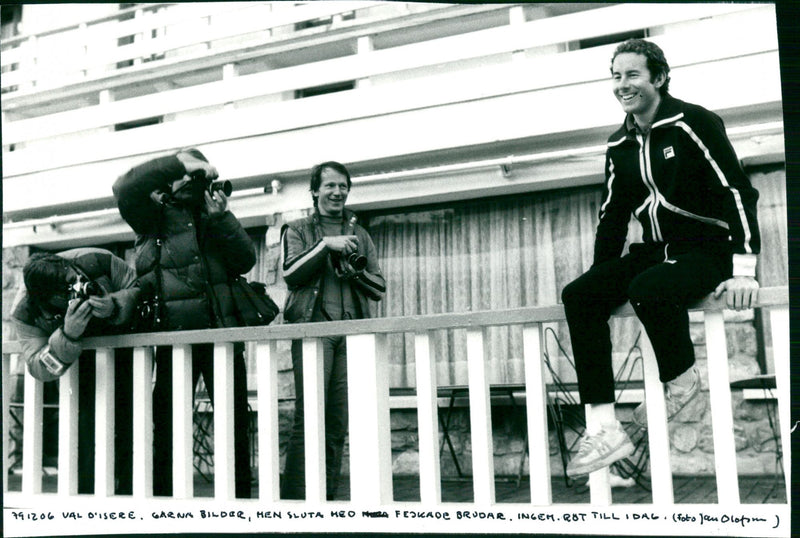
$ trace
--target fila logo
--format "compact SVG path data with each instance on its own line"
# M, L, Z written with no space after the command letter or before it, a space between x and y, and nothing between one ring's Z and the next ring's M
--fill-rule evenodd
M669 159L674 157L676 155L672 146L668 146L663 150L664 156L665 159Z

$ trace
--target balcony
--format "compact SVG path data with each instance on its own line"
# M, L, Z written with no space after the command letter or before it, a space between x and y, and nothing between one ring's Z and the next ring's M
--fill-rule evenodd
M541 324L565 319L561 305L481 312L262 327L104 337L87 340L85 347L97 349L95 495L77 495L77 363L60 379L58 492L42 492L42 384L26 374L21 491L8 491L8 442L3 442L5 517L5 535L51 535L65 532L119 532L120 519L126 519L126 532L147 532L164 523L159 517L183 518L175 532L199 532L224 523L224 531L340 531L356 529L368 532L419 532L421 523L427 532L531 532L531 514L538 532L619 533L714 534L734 536L789 536L789 504L745 504L739 488L723 309L710 298L692 308L703 313L707 348L717 501L676 505L662 389L648 343L644 344L644 391L648 408L651 502L644 504L614 504L608 469L589 476L590 503L553 503ZM486 327L520 325L523 330L530 501L498 504L495 483L490 385L483 338ZM467 331L473 500L469 502L443 502L440 470L436 368L429 346L429 331L455 328ZM384 340L392 332L413 335L416 358L416 407L419 437L419 503L394 499L391 453L390 401ZM348 371L350 422L350 464L350 501L326 501L320 348L319 337L346 334L351 367ZM280 500L278 492L279 468L276 342L303 339L307 501ZM257 499L234 500L232 360L233 342L253 342L257 361ZM213 500L197 496L192 477L192 400L190 343L214 342L215 406L213 448L215 456ZM154 345L173 345L173 374L174 498L152 497L152 379ZM113 495L114 373L112 348L133 346L133 497ZM786 500L790 497L788 289L762 288L758 306L770 323L775 365ZM19 349L15 342L3 342L3 440L9 440L9 364ZM633 316L627 305L614 315Z
M200 146L234 187L232 210L248 226L263 225L265 217L303 209L307 167L333 156L351 166L358 193L354 209L396 207L600 183L605 138L621 118L608 86L608 62L614 45L580 46L603 35L645 31L668 52L677 96L712 107L724 118L733 144L744 163L784 160L778 44L773 6L756 4L470 5L314 2L284 10L278 3L152 4L57 30L5 40L2 44L3 85L4 245L34 244L49 248L129 240L132 234L115 212L110 187L112 180L135 164L180 147ZM351 89L303 98L310 90L344 84ZM733 85L724 83L733 73L748 73ZM404 187L388 191L386 183L400 181ZM263 190L276 179L283 189ZM37 197L30 196L30 184L37 184ZM118 40L133 36L130 44L118 45Z

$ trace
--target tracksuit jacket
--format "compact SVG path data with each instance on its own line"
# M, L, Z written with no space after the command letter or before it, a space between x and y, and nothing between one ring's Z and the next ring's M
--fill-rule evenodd
M323 234L319 219L319 214L317 210L307 217L290 222L282 227L283 272L289 291L284 311L284 320L289 323L310 322L315 307L320 298L322 278L329 251L322 240ZM365 270L357 274L350 282L364 318L371 317L369 300L379 301L383 298L385 291L385 281L377 261L377 252L369 235L364 228L356 223L354 233L358 237L359 252L367 257L368 262ZM343 222L349 221L353 216L352 212L345 210Z
M605 186L594 250L594 265L620 256L624 245L631 213L642 223L644 244L663 249L665 260L676 254L697 248L713 249L732 256L734 276L755 276L756 256L760 250L760 237L756 214L758 194L745 174L726 135L723 123L720 117L700 106L684 102L666 94L662 98L649 133L643 134L637 130L630 114L622 126L608 138L605 167Z

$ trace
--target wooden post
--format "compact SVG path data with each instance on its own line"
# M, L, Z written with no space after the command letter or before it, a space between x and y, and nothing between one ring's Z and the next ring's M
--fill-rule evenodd
M279 440L278 396L278 359L275 339L267 342L258 342L256 349L256 353L258 397L258 443L259 499L263 502L278 502L280 497L279 490L280 461Z
M148 346L143 348L135 348L133 352L133 399L136 403L133 407L133 498L140 498L152 497L153 479L153 441L152 388L153 348Z
M75 496L78 491L78 402L79 391L78 386L80 365L80 361L75 361L59 380L59 444L58 467L58 496Z
M235 456L234 443L233 369L233 343L226 342L214 344L214 393L213 397L214 431L214 475L215 497L216 501L235 499L235 483L234 460Z
M415 349L417 405L419 444L419 459L420 499L423 505L436 504L441 504L441 489L440 462L438 444L439 435L438 424L438 403L436 373L436 364L430 353L430 332L415 333Z
M180 499L193 497L193 405L194 387L192 383L192 350L191 345L173 346L172 353L172 376L173 450L173 496Z
M350 468L352 501L363 504L385 504L392 502L391 436L388 397L387 357L385 351L385 334L362 334L347 336L350 460L353 464Z
M324 374L323 370L324 362L322 344L317 338L303 339L303 377L304 425L306 501L312 503L322 502L326 501L325 444L324 401Z
M529 451L529 467L531 498L531 504L543 506L552 504L551 476L548 428L547 422L546 391L542 361L541 339L542 329L541 324L523 326L523 352L525 376L528 437Z
M739 488L731 400L728 359L723 312L720 310L704 312L707 353L708 377L711 407L718 503L723 506L739 504Z
M114 471L115 451L114 433L115 429L115 366L113 350L106 348L96 349L95 369L96 373L95 394L95 460L94 464L95 474L95 495L101 497L113 496L115 479Z
M472 454L474 500L476 504L489 505L495 503L495 492L492 425L487 363L484 355L483 342L483 330L479 329L467 329L467 352L469 387L470 415Z
M26 372L24 379L24 413L22 483L22 494L37 494L42 492L42 447L43 441L42 437L43 425L43 383Z

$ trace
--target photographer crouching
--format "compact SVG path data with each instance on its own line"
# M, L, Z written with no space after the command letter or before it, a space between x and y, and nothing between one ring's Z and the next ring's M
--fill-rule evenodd
M44 382L56 381L75 362L79 360L78 493L93 493L94 484L95 350L82 350L82 337L126 333L134 311L139 289L135 284L135 272L124 261L106 250L94 248L78 248L55 254L34 254L23 267L23 282L13 303L11 316L22 348L22 356L31 375ZM115 349L115 456L116 494L132 494L132 349ZM45 456L52 456L57 446L57 428L52 417L46 415L43 441ZM49 396L58 390L56 383L45 383L45 393Z

